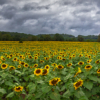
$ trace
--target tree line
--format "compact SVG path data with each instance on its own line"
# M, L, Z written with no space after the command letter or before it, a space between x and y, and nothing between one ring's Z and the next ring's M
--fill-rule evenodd
M100 42L100 35L96 36L94 35L82 36L84 35L79 35L76 37L72 35L66 34L58 34L60 33L52 34L43 34L35 35L22 33L14 32L8 32L0 31L0 41L79 41L94 42L98 42L96 41Z

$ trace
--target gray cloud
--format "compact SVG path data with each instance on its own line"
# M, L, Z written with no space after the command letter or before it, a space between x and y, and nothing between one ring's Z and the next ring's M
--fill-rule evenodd
M100 28L99 30L100 24L100 6L99 8L100 1L98 0L76 0L72 1L74 0L52 0L47 1L47 0L26 0L0 0L0 30L3 31L8 31L23 32L29 34L41 34L60 33L64 33L71 34L76 36L80 34L81 35L88 35L99 34L100 32Z

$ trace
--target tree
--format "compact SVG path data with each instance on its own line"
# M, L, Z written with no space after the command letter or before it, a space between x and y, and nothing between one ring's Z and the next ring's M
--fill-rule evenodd
M51 41L51 36L49 35L44 35L44 41Z
M100 42L100 33L98 36L97 42Z
M37 36L32 35L34 36L32 36L32 41L36 41L37 40Z
M78 35L78 41L82 42L83 40L84 42L84 38L80 35Z
M64 41L64 37L61 35L57 33L54 35L54 41Z

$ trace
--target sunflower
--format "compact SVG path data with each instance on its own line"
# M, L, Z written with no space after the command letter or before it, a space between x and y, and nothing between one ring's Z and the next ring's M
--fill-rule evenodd
M91 58L90 54L89 56L88 54L88 58Z
M32 56L30 55L29 54L28 58L32 59Z
M68 63L67 66L68 67L72 66L72 63Z
M75 88L75 90L81 86L83 85L83 80L79 79L78 81L73 84Z
M56 63L52 63L52 66L56 66L57 64Z
M1 65L1 67L2 69L6 69L8 65L4 63Z
M9 66L9 70L11 71L17 69L13 66Z
M3 61L7 60L2 56L1 55L1 60Z
M58 83L59 82L61 81L60 78L53 78L53 79L49 81L49 85L54 85L55 87Z
M2 63L1 59L0 61L0 65Z
M63 69L65 67L61 65L57 65L58 70L59 69Z
M41 60L40 59L40 63L43 63L45 61Z
M69 59L72 59L72 56L70 56Z
M85 57L88 57L88 54L86 54Z
M57 59L62 60L62 57L60 56L58 56Z
M30 66L31 69L34 67Z
M24 67L28 67L29 66L26 62L24 65Z
M78 65L83 65L85 63L81 61L80 62L79 60Z
M36 55L34 58L35 60L39 58L37 57Z
M17 61L17 60L16 56L13 60L13 61Z
M12 58L13 56L13 54L8 55Z
M23 90L23 87L21 86L15 86L14 90L15 92L19 92Z
M79 57L82 57L83 55L84 54L80 54Z
M91 61L92 60L87 60L87 63L90 63Z
M36 68L34 72L35 75L37 76L42 75L42 69L40 68Z
M21 58L23 58L23 55L18 56Z
M93 67L90 65L86 65L85 68L87 70L89 70Z
M63 61L67 60L65 59L67 58L62 58Z
M100 63L100 61L98 60L96 60L95 63L98 64Z
M18 65L18 68L21 68L21 65Z
M44 69L43 68L42 75L47 75L49 71L50 70Z
M77 55L74 54L71 56L75 57Z
M25 63L26 62L20 61L19 64L24 65Z
M73 76L76 77L80 72L81 74L81 70L79 66L78 68L78 72Z
M100 74L100 67L97 71L97 74Z
M49 60L49 57L44 57L45 60Z
M45 65L45 69L50 69L50 66L49 65Z
M34 68L38 67L38 64L34 64L33 66Z

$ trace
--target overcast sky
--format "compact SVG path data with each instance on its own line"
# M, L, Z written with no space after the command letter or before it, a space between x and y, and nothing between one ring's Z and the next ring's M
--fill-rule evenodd
M70 34L75 36L80 35L96 35L100 33L100 0L0 0L0 31L20 32L22 33L33 34L33 35L40 34L52 34L59 33Z

